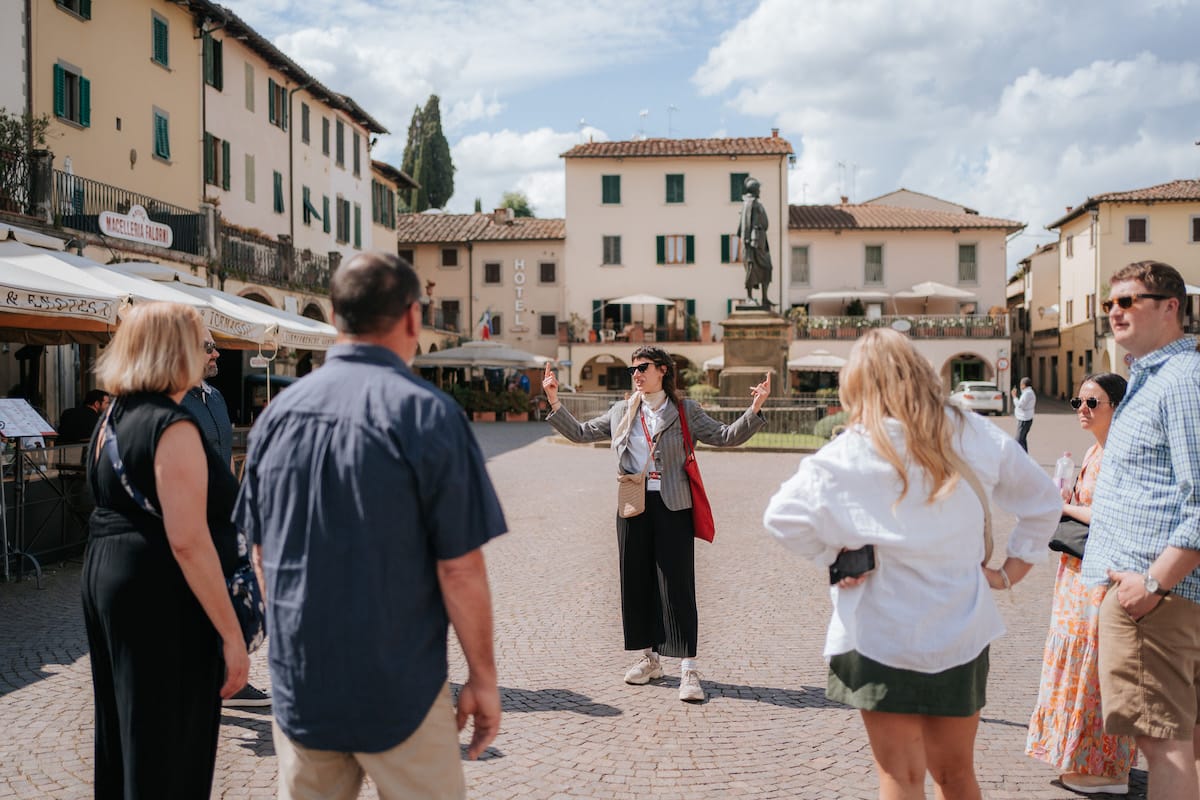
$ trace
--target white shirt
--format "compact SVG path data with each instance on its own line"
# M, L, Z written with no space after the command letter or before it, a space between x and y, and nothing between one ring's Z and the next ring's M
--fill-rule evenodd
M646 425L652 438L657 435L663 424L662 415L669 401L665 401L656 409L650 409L647 402L641 403L639 417L634 419L630 428L628 443L628 448L639 468L646 464L650 452L641 420L645 420ZM647 491L659 491L661 487L661 481L648 476L646 487ZM648 471L656 471L656 466L651 464ZM661 464L661 459L657 459Z
M1020 394L1014 406L1014 418L1019 421L1033 420L1036 401L1036 395L1031 387L1026 387Z
M916 468L908 469L909 493L897 504L901 484L893 466L876 452L864 427L855 426L800 464L797 474L782 484L764 514L764 526L787 547L822 566L822 577L841 549L875 545L877 568L861 586L843 590L831 586L833 609L824 651L825 658L852 651L893 667L933 674L971 661L1005 629L980 564L984 556L982 505L967 481L960 480L951 495L934 504L927 503L924 475ZM1030 563L1042 563L1060 515L1062 501L1052 480L1011 438L977 415L968 412L962 436L953 440L995 505L1018 516L1008 541L1007 554ZM900 422L885 421L896 451L904 458L905 446Z

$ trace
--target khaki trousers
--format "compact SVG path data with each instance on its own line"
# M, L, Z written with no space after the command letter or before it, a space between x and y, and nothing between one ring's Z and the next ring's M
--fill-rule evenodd
M434 798L438 800L462 800L466 795L455 714L451 703L449 686L445 684L420 727L400 745L380 753L354 753L309 749L289 739L277 724L273 722L273 739L279 766L278 799L283 800L353 800L358 797L365 773L376 784L380 800L398 800L410 798Z

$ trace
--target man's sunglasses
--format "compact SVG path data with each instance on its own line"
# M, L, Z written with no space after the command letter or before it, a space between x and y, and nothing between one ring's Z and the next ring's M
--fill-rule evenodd
M1101 302L1101 308L1106 314L1110 312L1114 305L1118 306L1124 310L1130 309L1137 300L1146 299L1164 300L1169 298L1169 296L1158 294L1146 293L1131 295L1124 295Z
M645 373L652 364L652 362L645 362L640 364L628 367L628 371L631 377L638 373Z
M1090 397L1085 400L1079 397L1075 397L1070 399L1069 403L1072 408L1078 410L1085 404L1089 409L1094 410L1102 403L1113 405L1112 401L1100 401L1094 397Z
M217 351L217 346L215 342L211 341L205 341L203 344L204 352L210 355Z

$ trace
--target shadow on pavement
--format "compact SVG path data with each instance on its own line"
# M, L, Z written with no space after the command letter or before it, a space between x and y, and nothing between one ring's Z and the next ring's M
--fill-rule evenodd
M33 579L9 584L0 583L0 615L6 635L0 638L0 697L52 677L61 672L60 667L72 665L89 652L80 598L79 577L81 571L79 563L70 562L66 564L44 567L42 590L36 589Z
M222 726L235 726L243 728L255 734L255 740L239 740L239 746L252 752L259 757L275 757L272 736L272 715L270 709L265 709L266 713L261 715L243 716L223 713L221 719Z
M749 701L799 709L814 708L850 708L843 704L826 699L824 688L803 686L799 689L788 689L724 683L701 679L707 696L706 703L718 698ZM678 689L680 680L676 675L654 682L656 684Z
M503 713L531 713L553 711L567 711L597 717L608 717L619 716L623 713L620 709L606 704L594 702L591 698L569 689L545 689L531 690L500 686L499 690ZM452 698L456 704L461 684L451 683Z
M487 460L511 451L523 448L545 437L555 435L554 431L547 423L535 421L511 423L504 422L490 423L472 423L471 428Z

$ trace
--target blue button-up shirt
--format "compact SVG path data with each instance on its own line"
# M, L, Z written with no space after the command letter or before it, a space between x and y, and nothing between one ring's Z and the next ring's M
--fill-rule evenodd
M1185 336L1133 362L1127 393L1116 410L1105 447L1102 466L1093 497L1091 526L1081 576L1089 584L1107 583L1106 569L1144 573L1167 546L1200 550L1200 358L1195 337ZM1200 604L1200 571L1194 571L1173 587L1175 594Z
M447 615L436 574L436 561L461 557L505 531L505 520L465 414L451 398L412 373L395 354L378 346L351 344L332 347L323 366L274 399L252 429L243 483L234 519L262 549L266 581L274 714L286 736L308 748L346 752L381 752L402 743L418 728L447 678Z

